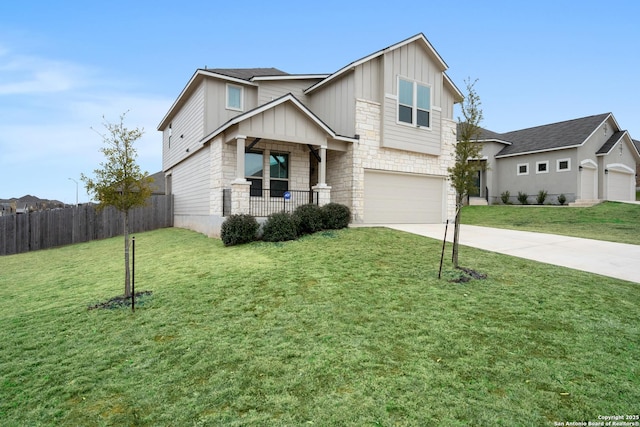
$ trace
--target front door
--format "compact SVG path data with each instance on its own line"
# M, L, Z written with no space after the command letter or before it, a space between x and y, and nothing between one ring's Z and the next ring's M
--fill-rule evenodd
M480 189L481 187L481 172L482 171L478 170L475 172L474 181L474 189L469 194L470 197L480 197L481 195Z

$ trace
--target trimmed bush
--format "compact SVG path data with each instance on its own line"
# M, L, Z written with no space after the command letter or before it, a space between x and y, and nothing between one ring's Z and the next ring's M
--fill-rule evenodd
M519 202L523 205L527 205L528 203L528 195L525 193L519 191L518 194L517 198Z
M297 239L298 235L298 228L295 220L291 214L284 212L276 213L269 216L263 226L262 240L270 242L277 242Z
M564 205L566 201L566 196L563 194L561 194L557 196L557 200L560 205Z
M313 204L306 204L297 207L293 213L293 216L298 228L298 235L311 234L323 229L323 216L321 208L317 205Z
M340 229L348 227L351 217L351 213L348 207L344 205L336 203L330 203L325 205L321 208L323 216L323 225L325 229Z
M256 240L257 232L259 228L259 225L257 221L252 215L240 214L238 215L231 215L224 221L221 227L221 239L224 245L229 246L247 243Z
M542 205L543 205L546 199L547 195L547 191L545 190L540 190L536 198L537 204Z
M505 203L505 205L510 203L510 192L508 191L503 191L505 192L501 193L501 200L504 205Z

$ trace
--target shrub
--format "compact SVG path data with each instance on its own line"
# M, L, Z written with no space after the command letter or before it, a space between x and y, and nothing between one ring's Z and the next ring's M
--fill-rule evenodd
M296 208L293 214L294 219L296 222L299 235L307 234L311 234L323 229L323 216L321 208L314 204L305 204Z
M519 191L518 194L517 198L519 202L523 205L527 205L528 203L528 195L525 193Z
M536 198L537 204L542 205L543 205L546 199L547 195L547 191L545 190L540 190Z
M501 193L501 200L504 205L505 203L505 205L510 203L510 192L508 191L503 191L505 192Z
M284 212L276 213L269 216L264 224L262 238L264 241L275 242L291 240L297 239L298 235L297 225L295 220L291 214Z
M247 243L256 240L257 232L259 228L259 224L253 216L244 214L237 215L231 215L224 221L221 227L221 238L225 246L229 246Z
M557 200L560 205L564 205L566 201L566 196L563 194L561 194L557 196Z
M330 203L322 206L323 222L324 229L340 229L348 227L351 217L351 213L348 207L344 205L336 203Z

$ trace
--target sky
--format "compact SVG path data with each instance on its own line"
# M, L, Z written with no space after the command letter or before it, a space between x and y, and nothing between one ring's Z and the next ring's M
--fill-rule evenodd
M449 66L447 73L464 94L467 80L476 81L475 89L482 102L483 119L481 126L499 133L609 112L613 113L621 128L628 130L633 138L640 139L640 3L635 0L584 1L566 0L527 2L511 1L420 1L404 5L391 1L213 1L115 0L98 2L91 0L0 1L0 199L28 195L71 203L89 201L80 174L91 175L104 159L101 151L105 120L114 124L125 113L125 126L143 129L145 134L136 144L140 168L152 174L162 169L159 123L197 68L275 67L292 74L333 73L349 63L422 32Z

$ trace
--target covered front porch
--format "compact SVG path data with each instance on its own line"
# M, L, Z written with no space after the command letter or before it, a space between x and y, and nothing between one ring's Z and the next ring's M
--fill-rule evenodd
M346 153L355 139L338 136L293 96L289 95L255 110L239 116L225 129L221 160L224 171L221 184L223 184L222 216L237 214L248 214L259 217L264 217L280 211L291 212L301 205L311 203L321 206L331 202L331 187L327 181L328 159L328 152Z

